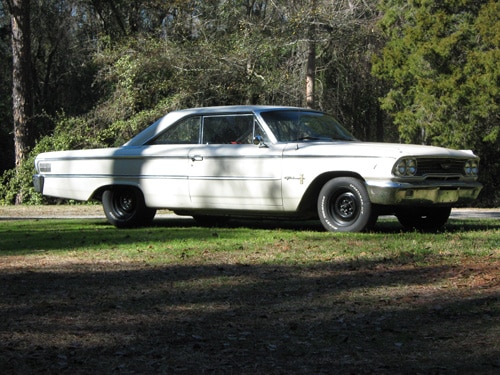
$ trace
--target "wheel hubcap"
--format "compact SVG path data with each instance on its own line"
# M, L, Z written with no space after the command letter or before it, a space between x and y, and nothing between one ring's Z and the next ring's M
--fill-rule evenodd
M128 195L121 195L119 201L119 205L122 210L126 212L130 212L133 208L134 204L133 203L133 199Z
M334 209L334 215L343 221L347 221L351 220L356 216L357 208L357 203L354 195L350 192L346 192L338 196L335 202Z
M134 213L135 208L136 204L135 197L128 192L117 192L114 201L114 207L117 215L121 217L126 217Z

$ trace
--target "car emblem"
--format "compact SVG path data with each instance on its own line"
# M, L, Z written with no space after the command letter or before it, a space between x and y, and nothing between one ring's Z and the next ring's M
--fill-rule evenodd
M451 164L449 163L441 163L441 165L442 169L447 170L449 170L451 168Z

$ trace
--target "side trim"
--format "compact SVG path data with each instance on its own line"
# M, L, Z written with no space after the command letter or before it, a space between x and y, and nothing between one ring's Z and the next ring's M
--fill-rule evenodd
M82 160L86 161L97 160L105 160L110 161L123 160L139 160L144 161L158 159L176 160L189 161L191 156L186 154L185 156L165 156L153 155L149 156L139 155L107 156L98 157L100 156L86 157L73 156L52 158L44 158L39 160L37 163L61 161L78 161ZM282 158L282 154L276 155L271 155L267 154L259 155L229 155L225 154L219 155L215 155L205 150L198 150L194 149L192 152L200 155L207 159L259 159Z
M221 176L191 176L187 179L192 180L207 180L230 181L281 181L281 178L271 177L254 177L252 176L248 177Z
M285 153L284 155L283 153L283 158L288 158L293 159L291 158L306 159L314 158L345 159L371 159L369 160L378 159L386 159L389 157L385 156L377 156L349 155L290 155Z
M178 179L183 180L188 179L188 176L182 175L183 176L169 175L123 175L101 174L94 174L96 175L90 174L46 174L41 177L48 178L62 178L93 179L104 178L108 179L110 178L119 179L123 178L144 179Z
M86 174L48 174L41 176L40 174L38 178L59 178L92 179L97 179L101 178L110 179L156 179L165 179L188 180L208 180L247 181L281 181L281 177L276 177L232 176L192 176L160 175L120 175L102 174L98 175Z

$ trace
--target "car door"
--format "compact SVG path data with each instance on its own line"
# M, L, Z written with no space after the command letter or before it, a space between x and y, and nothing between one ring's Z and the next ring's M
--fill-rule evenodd
M182 120L173 125L142 147L141 156L141 170L140 175L146 202L148 206L154 207L185 208L190 206L188 179L189 163L188 154L193 145L199 144L201 129L201 116L193 116ZM126 168L130 168L132 164L128 160Z
M202 130L202 144L192 147L189 152L190 169L189 174L189 188L190 196L193 207L217 209L281 211L283 206L281 191L281 169L283 146L267 144L254 145L253 140L256 135L266 138L264 133L252 114L240 114L221 116L204 116Z

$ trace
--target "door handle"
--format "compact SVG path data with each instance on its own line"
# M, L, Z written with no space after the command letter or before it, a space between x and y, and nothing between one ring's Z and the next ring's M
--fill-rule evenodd
M203 156L199 155L195 155L191 156L191 159L193 162L198 161L203 161Z

